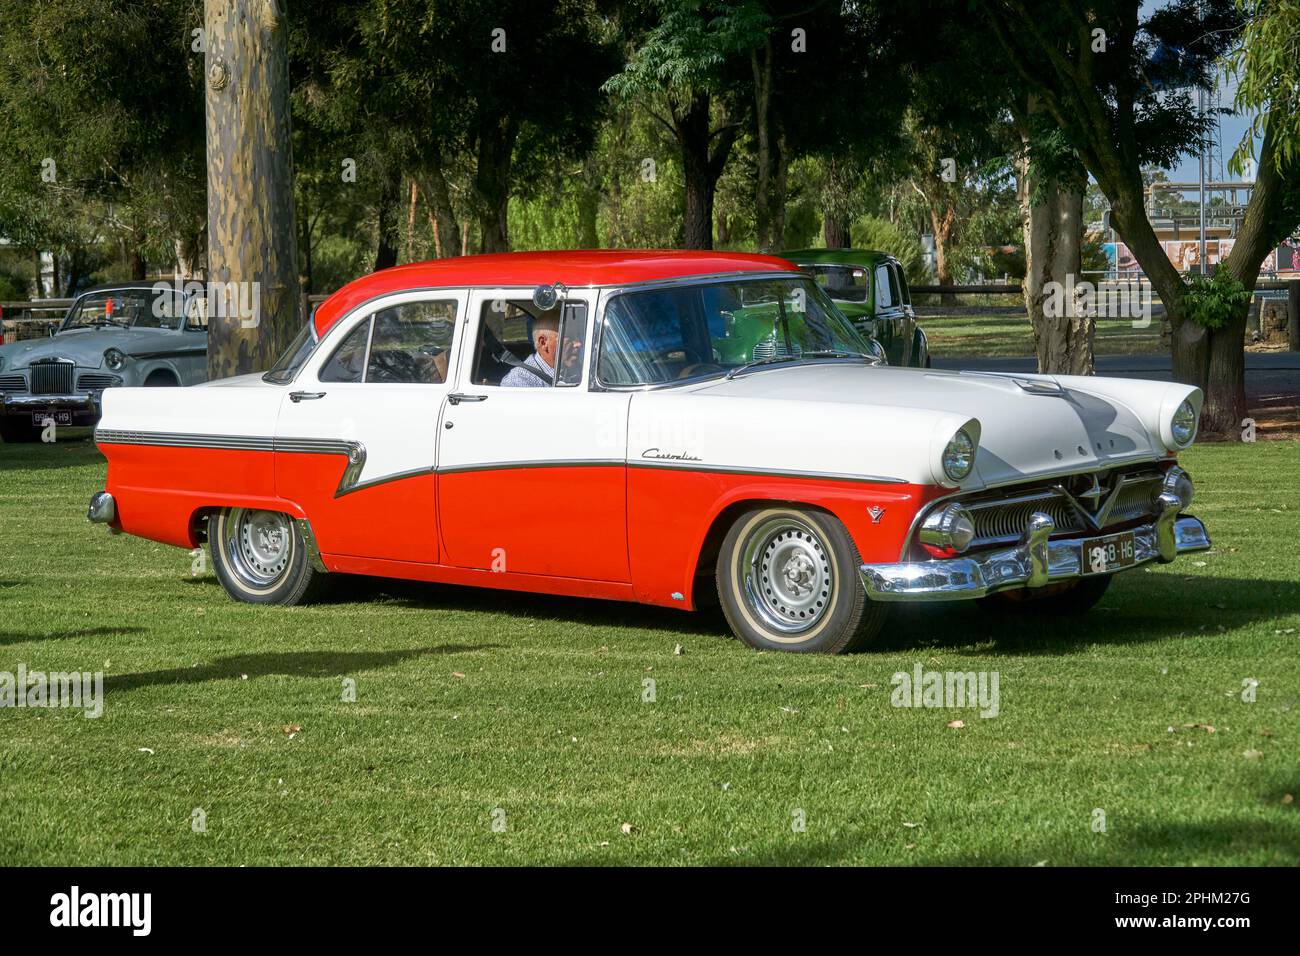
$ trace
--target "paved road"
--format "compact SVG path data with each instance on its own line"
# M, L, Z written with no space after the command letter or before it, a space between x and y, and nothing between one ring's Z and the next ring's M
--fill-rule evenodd
M1103 355L1096 358L1097 374L1102 375L1164 379L1170 377L1171 359L1168 354L1150 354L1146 355ZM962 357L946 358L936 355L933 360L935 368L1007 372L1035 372L1037 367L1034 357L1014 358L986 358ZM1300 381L1300 352L1246 353L1246 369L1248 378L1258 375L1279 375L1292 377Z

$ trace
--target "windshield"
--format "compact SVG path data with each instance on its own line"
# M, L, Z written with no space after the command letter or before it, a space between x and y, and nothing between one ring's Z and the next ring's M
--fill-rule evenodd
M616 295L605 309L598 359L598 378L603 385L651 385L726 374L755 363L812 361L823 357L871 355L873 350L812 280L800 278L769 278L712 283Z
M83 328L102 327L172 329L180 327L184 321L184 299L175 290L127 289L88 294L80 298L72 307L61 331Z
M313 322L309 319L271 369L263 375L263 380L275 384L285 384L291 382L314 349L316 341L313 331Z
M850 302L867 302L870 288L870 279L868 270L859 266L809 264L801 267L813 276L815 281L826 290L833 299Z

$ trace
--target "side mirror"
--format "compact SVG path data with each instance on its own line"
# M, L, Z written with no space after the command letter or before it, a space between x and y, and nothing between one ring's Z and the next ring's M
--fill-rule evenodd
M559 294L569 291L562 283L557 282L552 285L540 285L536 287L532 295L532 302L540 311L548 311L554 308L558 300Z

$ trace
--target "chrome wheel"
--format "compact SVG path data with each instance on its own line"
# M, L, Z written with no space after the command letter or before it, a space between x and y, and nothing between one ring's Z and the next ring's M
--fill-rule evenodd
M290 565L294 549L294 538L288 516L281 513L261 510L232 509L225 523L225 533L222 545L229 566L246 586L256 589L265 589L273 586L282 579Z
M812 525L783 517L767 521L755 528L745 540L742 555L744 597L752 612L774 631L789 635L797 635L808 630L818 623L833 603L835 583L828 547Z

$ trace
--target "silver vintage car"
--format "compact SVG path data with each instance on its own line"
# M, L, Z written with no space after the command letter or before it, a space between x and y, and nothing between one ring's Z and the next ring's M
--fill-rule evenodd
M207 325L204 311L194 299L165 284L129 283L94 288L78 296L55 331L47 338L0 344L0 437L7 442L35 441L50 421L58 425L91 426L99 419L102 390L118 386L182 386L206 380Z

